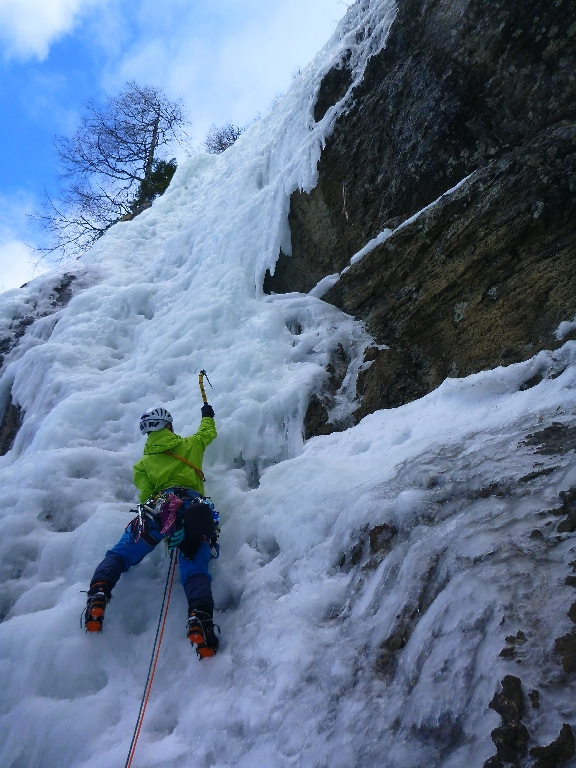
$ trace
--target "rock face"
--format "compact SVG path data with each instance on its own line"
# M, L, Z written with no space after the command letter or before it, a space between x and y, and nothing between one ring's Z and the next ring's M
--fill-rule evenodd
M526 755L529 736L527 728L521 721L524 714L524 699L520 680L517 676L507 675L502 679L502 691L496 693L488 706L497 712L502 718L502 725L492 731L491 736L497 749L496 760L492 757L489 761L489 766L502 765L503 762L515 762Z
M14 404L10 401L4 410L3 416L0 422L0 456L4 456L9 451L13 444L15 438L22 424L23 416L22 410L19 406Z
M572 729L570 725L565 723L562 727L558 738L545 747L535 747L530 750L530 755L537 758L532 767L533 768L555 768L564 764L576 755L576 745Z
M31 305L24 304L18 317L14 319L6 333L0 337L0 369L2 366L5 358L18 344L28 328L38 319L54 313L67 305L73 296L74 282L78 279L76 275L69 273L64 273L56 284L44 289L44 293L37 302L33 300Z
M364 321L378 345L388 345L388 350L369 349L370 365L358 381L362 403L356 418L383 407L394 407L426 394L448 376L459 376L532 357L539 349L559 346L554 330L576 313L576 19L570 1L516 3L511 0L402 0L385 49L371 59L350 110L338 119L333 135L321 157L318 184L310 194L293 193L290 214L293 257L280 256L275 273L265 280L265 291L308 291L325 276L342 270L353 256L386 227L396 231L344 274L323 299ZM345 60L325 78L318 96L315 117L319 118L348 84ZM408 219L442 198L410 223Z
M36 297L31 297L29 302L22 304L17 315L10 324L0 336L0 369L2 369L6 358L21 342L27 331L38 319L52 315L68 304L72 297L75 289L84 285L84 280L78 281L77 275L66 273L57 277L57 282L53 284L48 283L44 285ZM13 401L10 391L4 403L0 398L0 456L5 455L11 448L23 422L25 414L19 404Z

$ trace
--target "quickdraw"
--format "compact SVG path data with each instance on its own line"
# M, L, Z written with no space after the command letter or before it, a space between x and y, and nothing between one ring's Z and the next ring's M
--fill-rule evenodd
M148 519L151 519L155 521L155 510L146 503L142 504L139 504L136 509L137 515L128 526L135 542L137 543L141 538L146 537L149 527Z
M155 499L151 499L137 507L137 515L129 527L136 543L142 538L146 539L150 526L150 520L156 526L162 535L166 534L173 526L176 521L179 509L183 506L183 500L173 493L162 493Z

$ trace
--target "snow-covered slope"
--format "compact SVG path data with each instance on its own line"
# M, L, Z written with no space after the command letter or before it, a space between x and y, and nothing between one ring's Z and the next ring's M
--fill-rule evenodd
M26 416L10 452L0 460L1 503L0 764L4 768L62 768L124 765L144 685L168 564L161 547L118 583L102 636L86 636L78 627L87 585L96 564L120 535L136 497L130 469L143 450L137 419L145 407L162 402L173 413L178 434L193 433L199 420L198 370L207 368L220 436L206 453L207 488L222 515L222 557L213 567L217 620L222 629L222 649L216 658L199 664L185 636L186 603L180 587L175 588L155 682L134 765L227 767L480 765L494 750L489 735L499 718L486 707L503 675L516 663L498 657L504 635L521 628L529 638L522 651L529 676L522 683L541 688L542 709L529 715L531 731L545 742L558 734L558 713L570 712L570 687L558 685L561 668L552 655L553 637L568 628L569 587L562 587L570 538L529 534L553 520L538 515L557 504L557 492L576 482L569 454L536 456L527 436L553 420L571 425L576 404L576 346L569 341L558 353L463 380L449 380L422 401L367 417L355 428L302 443L302 420L311 393L327 375L324 368L341 343L352 362L336 403L341 418L353 407L355 375L369 338L361 324L312 295L264 296L261 287L266 268L273 268L280 246L289 254L288 206L294 188L312 189L321 146L350 93L316 125L312 113L321 77L349 51L356 83L369 56L383 46L395 11L392 3L363 0L350 9L331 41L268 114L222 156L196 156L180 167L168 192L133 222L117 225L73 269L72 300L63 308L50 299L60 278L50 275L0 297L1 329L19 328L2 370L0 397L21 406ZM550 472L518 484L535 464ZM545 375L540 385L521 391L537 372Z

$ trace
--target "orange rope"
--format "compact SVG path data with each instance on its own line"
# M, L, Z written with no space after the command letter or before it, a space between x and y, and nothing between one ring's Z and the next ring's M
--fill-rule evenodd
M163 603L156 635L150 667L138 718L125 768L130 768L134 755L141 729L153 681L166 621L171 593L172 589L177 559L174 552L172 552L168 577L165 590Z
M163 452L167 455L176 459L186 464L195 470L198 477L204 482L207 479L201 469L185 458L181 456L171 452L167 450Z

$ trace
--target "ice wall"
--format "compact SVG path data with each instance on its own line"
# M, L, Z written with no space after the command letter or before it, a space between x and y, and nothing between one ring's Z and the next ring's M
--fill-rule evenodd
M536 516L569 481L569 455L557 460L544 485L502 496L484 490L530 470L535 462L531 447L509 454L527 432L554 418L568 421L574 405L573 345L520 366L445 383L437 392L404 408L373 414L352 430L302 443L302 419L311 391L322 381L330 354L342 343L356 365L369 339L361 324L312 295L263 296L261 282L282 248L289 253L288 206L292 190L313 188L320 149L351 91L316 124L312 113L320 82L327 71L350 55L354 83L360 79L368 57L383 46L395 11L392 3L365 0L352 6L330 42L268 114L221 157L198 155L180 167L167 193L135 221L117 225L68 271L77 277L65 308L49 300L61 278L52 274L0 297L0 328L24 329L5 358L0 381L0 398L20 405L26 416L11 451L0 459L1 501L0 766L60 768L124 764L144 685L167 566L161 548L121 579L108 610L103 635L89 638L78 627L88 581L103 552L119 538L135 498L130 469L143 450L137 419L144 407L162 402L172 411L179 434L193 433L199 421L198 370L209 371L219 436L206 453L207 488L222 514L222 556L212 569L223 648L215 659L199 664L185 637L186 599L176 586L156 679L134 765L175 767L314 766L460 766L491 754L490 730L499 720L486 706L507 666L498 656L501 621L528 621L526 607L534 594L544 607L540 635L565 595L550 596L546 585L558 581L566 538L548 551L527 536ZM551 734L564 701L550 665L549 708L543 708L538 733ZM520 601L511 606L506 586L511 567L528 574ZM354 364L338 400L343 412L354 396ZM540 370L545 378L535 389L520 390Z

